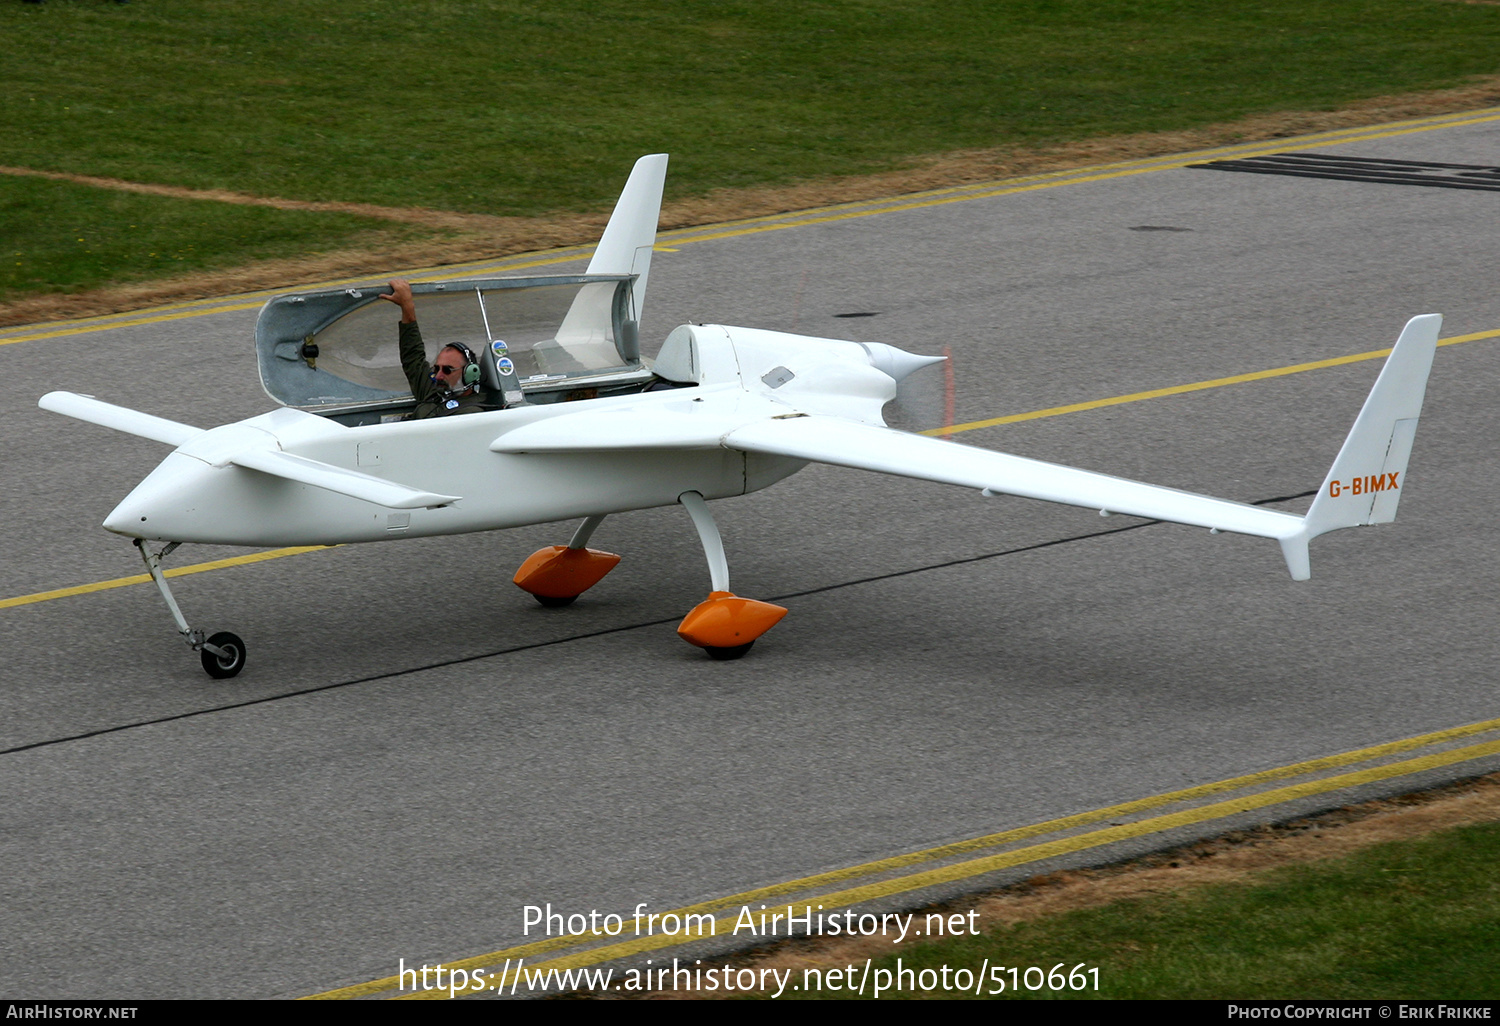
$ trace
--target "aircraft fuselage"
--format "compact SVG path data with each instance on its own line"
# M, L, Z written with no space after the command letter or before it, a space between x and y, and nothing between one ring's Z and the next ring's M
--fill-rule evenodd
M175 450L112 511L103 526L122 535L150 540L255 546L337 544L493 530L675 504L682 493L693 490L710 499L739 495L773 484L806 465L800 460L716 448L595 452L507 453L490 451L490 442L513 427L578 412L578 404L558 404L452 417L349 428L311 414L284 409L206 432ZM234 465L227 460L248 445L271 448L423 490L463 497L445 507L398 510ZM590 402L606 407L616 402L678 402L692 389Z

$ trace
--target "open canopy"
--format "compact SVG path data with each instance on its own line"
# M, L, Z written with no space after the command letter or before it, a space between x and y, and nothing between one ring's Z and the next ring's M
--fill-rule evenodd
M574 387L594 379L617 379L648 374L640 360L632 298L633 275L595 275L495 278L412 285L413 296L429 362L445 344L461 341L532 395ZM282 405L316 410L376 404L398 406L411 399L398 352L399 308L378 298L385 287L363 287L276 297L264 306L257 322L257 355L262 384L269 395ZM510 360L515 378L499 361Z

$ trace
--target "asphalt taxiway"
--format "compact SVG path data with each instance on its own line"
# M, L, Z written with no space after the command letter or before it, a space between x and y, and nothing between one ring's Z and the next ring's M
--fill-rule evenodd
M249 666L234 682L211 682L175 635L167 613L129 546L97 524L164 453L162 446L38 411L36 397L61 387L206 427L265 412L250 340L261 297L238 297L93 320L0 330L5 531L0 537L0 991L26 997L262 997L389 992L398 963L451 963L522 950L524 907L661 911L837 894L888 909L1071 860L1103 859L1239 824L1496 767L1495 588L1500 299L1496 223L1500 111L1485 111L663 234L655 257L642 335L648 351L684 320L745 324L952 354L951 390L941 367L913 379L891 419L913 430L955 424L953 440L1249 502L1300 511L1326 471L1381 361L1328 362L1388 348L1409 316L1440 311L1446 321L1397 523L1315 540L1310 582L1291 582L1274 543L816 466L765 492L715 504L738 593L786 604L791 614L740 663L714 663L674 637L673 626L709 586L697 540L680 508L613 516L593 542L626 558L607 580L568 610L543 610L509 583L519 561L572 526L305 552L205 569L173 582L191 622L246 638ZM1307 152L1423 166L1414 176L1468 176L1476 186L1192 168L1209 160ZM504 269L582 267L586 250L505 260ZM184 546L172 564L195 567L244 552ZM573 958L640 957L647 948Z

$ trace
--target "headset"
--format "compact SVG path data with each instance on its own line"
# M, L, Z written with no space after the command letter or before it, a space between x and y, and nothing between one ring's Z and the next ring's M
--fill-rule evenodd
M482 374L481 367L472 350L464 342L453 341L444 343L440 349L452 348L460 352L464 359L464 365L460 378L460 382L465 389L475 386L480 382Z

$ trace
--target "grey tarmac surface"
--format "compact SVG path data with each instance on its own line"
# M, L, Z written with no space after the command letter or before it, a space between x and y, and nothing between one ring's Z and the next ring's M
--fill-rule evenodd
M537 547L566 540L572 525L328 550L178 578L173 586L192 623L246 638L249 668L235 682L209 682L150 586L124 587L0 610L0 992L10 997L292 997L390 975L398 963L450 961L522 942L521 906L548 902L569 911L663 908L1105 805L1495 717L1496 533L1500 340L1440 348L1397 524L1315 541L1311 582L1290 582L1274 543L1164 525L1087 538L1132 520L818 466L764 492L715 504L738 593L785 603L792 613L740 663L714 663L674 637L675 622L707 592L707 571L685 512L670 508L611 517L594 542L626 557L612 576L568 610L543 610L509 583L516 564ZM1445 337L1500 329L1500 193L1173 169L686 244L656 254L643 336L649 350L683 320L736 323L952 353L958 423L1385 348L1413 314L1443 312ZM252 357L253 309L2 345L0 599L139 573L134 550L97 524L165 452L161 446L38 411L36 397L63 387L206 427L265 412ZM1321 480L1379 368L1367 362L960 434L955 440L1245 501L1309 493ZM1483 165L1500 164L1500 120L1313 149L1355 156ZM943 371L913 380L891 419L917 430L943 423ZM238 553L188 546L174 566Z

